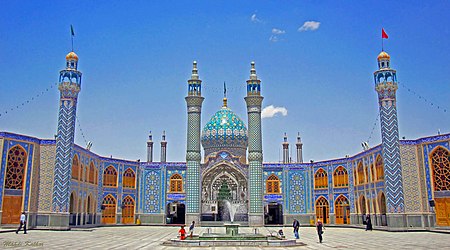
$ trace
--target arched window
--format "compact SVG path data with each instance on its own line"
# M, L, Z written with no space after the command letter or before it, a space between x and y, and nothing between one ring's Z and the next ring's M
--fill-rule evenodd
M365 179L365 183L368 183L369 181L369 169L366 165L364 169L365 174L365 178L363 179Z
M170 192L176 193L179 192L183 192L183 183L182 176L179 174L173 174L170 178Z
M135 206L134 201L130 196L126 196L122 203L122 223L125 224L133 224L134 222L134 214Z
M78 154L77 156L76 153L72 161L72 179L77 180L79 180L80 174L80 166L78 158Z
M445 191L450 190L450 170L449 151L439 146L431 155L431 165L433 170L433 174L434 190L437 191Z
M321 168L320 169L316 171L315 176L314 182L315 186L315 189L320 189L327 188L328 186L327 178L327 174L325 170Z
M376 159L376 163L375 164L377 180L384 180L384 166L383 161L380 155L378 155Z
M103 177L103 186L109 186L116 187L117 185L117 172L113 166L109 166L104 170Z
M89 172L89 183L95 184L95 167L93 163L93 162L90 163Z
M116 202L115 198L111 195L110 194L105 197L104 198L102 204L102 223L105 224L115 224L116 222Z
M135 175L134 171L130 168L129 168L124 172L123 177L123 187L126 188L135 188Z
M357 176L358 174L358 184L363 184L364 182L365 177L364 174L364 170L362 162L359 162L358 165Z
M367 213L366 204L366 200L364 195L361 195L359 201L360 199L360 211L362 215L363 213L363 215Z
M27 154L23 148L19 146L13 146L8 152L7 167L6 172L5 189L13 189L22 190L24 183L24 177L27 159Z
M376 171L375 164L371 164L371 180L372 182L376 181Z
M280 192L280 181L278 177L274 174L272 174L267 178L266 185L266 192L270 194L279 194Z
M327 200L327 199L322 196L316 201L316 207L315 205L316 213L316 217L319 221L319 219L325 224L327 224L329 220L329 204Z
M334 187L346 187L349 185L348 182L348 175L347 170L342 166L340 166L335 170L334 175Z
M82 172L83 180L84 182L88 182L89 174L89 170L88 166L83 166L82 164L83 174Z

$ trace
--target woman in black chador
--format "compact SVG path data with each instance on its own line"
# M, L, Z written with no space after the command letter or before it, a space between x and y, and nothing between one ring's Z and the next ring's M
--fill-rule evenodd
M319 220L321 219L319 219L316 224L316 228L319 238L319 242L322 243L323 238L322 233L323 235L323 229L324 231L323 223Z
M371 232L372 230L372 225L369 213L366 217L366 231L370 230Z

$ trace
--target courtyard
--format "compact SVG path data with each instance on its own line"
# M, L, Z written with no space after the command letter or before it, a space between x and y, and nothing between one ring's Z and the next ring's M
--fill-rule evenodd
M54 231L34 230L28 231L28 234L9 232L0 233L0 249L120 249L177 249L177 247L163 245L163 243L177 235L178 227L135 226L119 227L104 227L88 229L74 229L70 231ZM348 228L336 228L330 227L325 229L323 244L318 243L318 238L313 227L301 227L299 241L307 245L297 247L281 248L276 249L450 249L450 234L426 232L406 232L366 231L362 229ZM212 249L272 249L268 247L216 247ZM258 228L261 233L266 234L273 233L281 228L275 227ZM293 238L291 227L282 228L288 238ZM253 228L245 227L239 230L244 233L250 233ZM196 228L196 234L206 232L206 227ZM225 229L218 227L213 227L212 232L221 232ZM192 248L193 249L209 249L205 247Z

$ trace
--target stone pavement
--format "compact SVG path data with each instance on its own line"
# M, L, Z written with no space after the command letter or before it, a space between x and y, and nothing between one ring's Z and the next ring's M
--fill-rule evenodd
M0 249L68 249L72 250L79 249L165 249L170 250L179 248L161 245L165 241L176 236L178 227L134 226L129 227L106 227L87 229L76 229L72 231L54 231L30 230L27 235L10 232L0 233ZM377 231L367 232L361 229L347 228L326 228L324 235L324 240L322 244L318 243L318 239L314 228L300 228L301 241L307 246L282 248L277 249L329 249L333 248L354 249L450 249L450 234L423 232L395 232ZM269 247L215 247L216 250L227 249L274 249ZM280 228L272 227L268 228L259 228L260 232L266 234L276 231ZM282 228L289 239L293 237L291 228ZM250 233L253 228L240 228L240 232ZM212 228L212 232L223 232L224 228ZM196 233L206 232L206 228L196 228ZM204 246L190 249L209 249Z

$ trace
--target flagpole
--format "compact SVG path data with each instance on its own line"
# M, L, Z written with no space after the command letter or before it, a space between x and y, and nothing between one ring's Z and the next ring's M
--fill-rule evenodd
M72 51L73 53L73 36L71 34L71 39Z
M382 51L384 51L384 50L383 37L382 40Z

